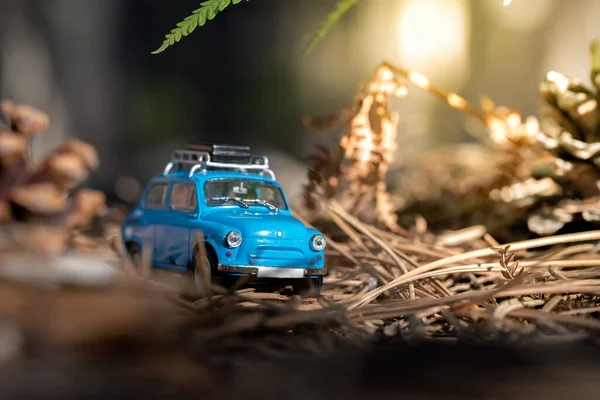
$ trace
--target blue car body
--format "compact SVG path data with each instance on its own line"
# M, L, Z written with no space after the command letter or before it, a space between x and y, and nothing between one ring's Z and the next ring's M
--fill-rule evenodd
M322 238L321 232L305 226L302 222L293 216L282 188L274 178L246 171L224 169L166 172L153 177L148 184L139 202L123 223L122 235L125 246L129 248L133 243L151 257L152 266L183 271L190 270L201 245L214 257L220 273L236 276L252 276L268 278L319 278L326 274L324 251L314 249L312 242L316 234ZM238 192L250 189L258 192L269 193L274 200L270 204L246 203L235 200L221 201L221 197L209 195L206 191L225 187L231 183ZM229 246L226 237L231 231L241 235L241 243L236 247Z

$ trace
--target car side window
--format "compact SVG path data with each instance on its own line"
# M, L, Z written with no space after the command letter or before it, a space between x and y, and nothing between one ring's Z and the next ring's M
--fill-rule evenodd
M151 187L146 198L145 203L145 208L163 208L165 204L165 200L167 189L167 183L154 183Z
M174 183L172 187L171 192L169 203L169 208L174 210L181 211L193 211L196 207L197 203L196 188L195 184L187 182L183 182L179 183Z

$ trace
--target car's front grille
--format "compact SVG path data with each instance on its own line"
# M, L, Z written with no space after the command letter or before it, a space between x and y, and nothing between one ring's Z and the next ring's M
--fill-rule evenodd
M249 258L256 263L262 260L271 260L269 261L280 260L292 261L296 260L299 261L304 260L305 257L303 252L300 249L292 247L266 246L261 246L254 249Z

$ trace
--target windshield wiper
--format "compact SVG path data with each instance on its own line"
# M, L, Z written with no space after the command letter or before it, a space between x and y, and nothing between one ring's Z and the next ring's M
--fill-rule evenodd
M234 202L240 205L244 208L248 208L248 204L242 199L238 197L224 196L222 197L213 197L212 196L211 201L213 200L227 202Z
M264 206L268 208L272 211L278 212L279 209L275 206L268 202L268 201L260 199L246 199L245 202L250 203L255 203Z

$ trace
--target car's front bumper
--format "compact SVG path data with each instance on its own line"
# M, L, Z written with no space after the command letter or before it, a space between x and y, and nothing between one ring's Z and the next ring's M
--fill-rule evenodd
M278 278L285 279L319 277L327 274L327 268L310 268L288 267L256 266L226 265L219 263L217 269L221 272L238 275L258 277L259 278Z

